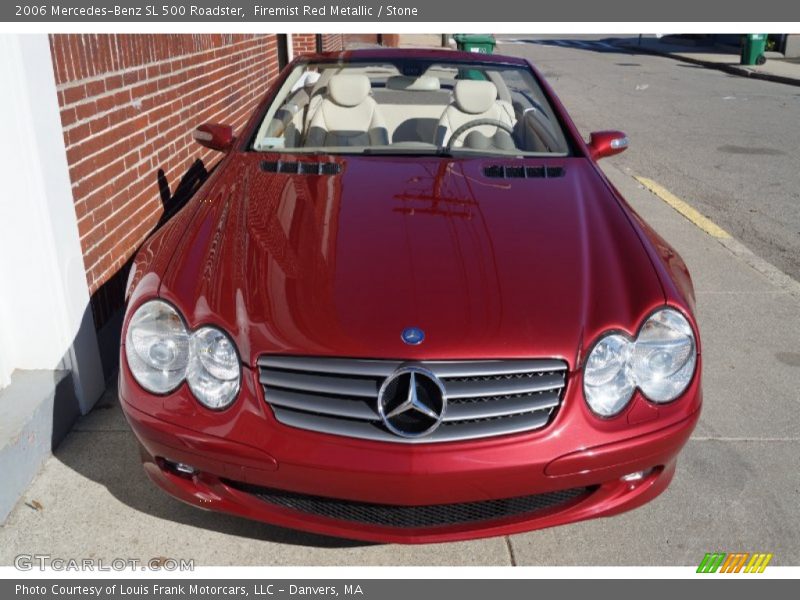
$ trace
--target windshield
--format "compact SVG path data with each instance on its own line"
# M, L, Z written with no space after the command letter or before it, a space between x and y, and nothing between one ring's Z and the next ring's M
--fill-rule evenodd
M388 62L327 62L298 64L289 75L262 120L251 148L258 151L388 154L415 154L460 153L563 156L569 151L563 130L532 73L528 69L501 64L427 61L417 59Z

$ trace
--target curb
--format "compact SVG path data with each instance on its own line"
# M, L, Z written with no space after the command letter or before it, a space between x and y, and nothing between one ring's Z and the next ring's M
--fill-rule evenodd
M752 252L749 248L735 238L731 237L729 238L716 240L736 257L767 278L772 284L791 295L800 298L800 283L771 263Z
M627 50L631 50L643 53L671 58L678 61L697 65L744 77L795 86L800 86L800 78L792 78L749 70L737 65L722 64L684 56L677 54L637 45L633 44L619 44L619 47Z

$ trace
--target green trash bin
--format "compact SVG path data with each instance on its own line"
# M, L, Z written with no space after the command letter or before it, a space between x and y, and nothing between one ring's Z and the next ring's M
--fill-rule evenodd
M470 52L490 54L493 53L496 43L495 37L491 34L455 34L453 37L456 43L458 50Z
M766 48L767 34L747 34L742 45L741 60L741 65L762 65L766 62L766 58L764 54Z
M456 43L458 50L475 53L486 54L492 54L496 44L496 40L492 34L455 34L453 37ZM459 68L458 79L482 80L486 79L485 75L479 70Z

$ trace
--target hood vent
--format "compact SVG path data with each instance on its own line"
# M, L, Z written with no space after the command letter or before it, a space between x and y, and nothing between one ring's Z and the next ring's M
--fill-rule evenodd
M307 162L285 161L262 161L261 168L264 172L277 173L307 175L338 175L341 171L341 164L334 162Z
M486 177L491 178L552 178L563 177L565 173L564 167L560 166L535 166L513 165L491 165L484 168L484 173Z

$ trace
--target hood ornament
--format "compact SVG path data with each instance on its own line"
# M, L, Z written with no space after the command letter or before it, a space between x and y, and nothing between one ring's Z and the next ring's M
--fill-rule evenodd
M401 336L402 341L409 345L417 345L423 342L425 338L425 334L423 330L417 327L410 327L403 330Z

